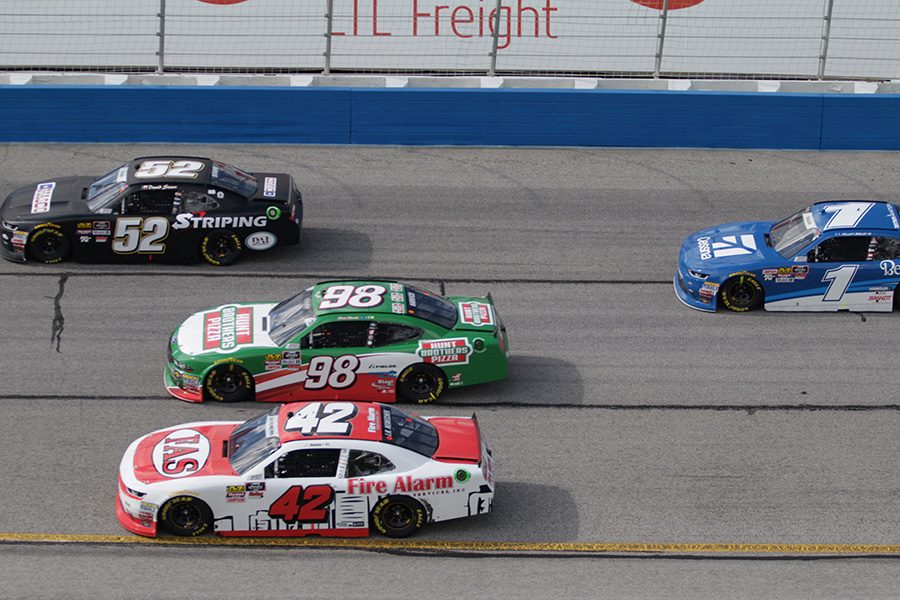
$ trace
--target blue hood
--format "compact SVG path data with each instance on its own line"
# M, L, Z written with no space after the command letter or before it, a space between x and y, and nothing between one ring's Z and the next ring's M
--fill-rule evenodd
M687 238L681 247L680 256L680 263L687 268L706 273L710 273L719 269L730 270L750 269L762 262L781 261L785 260L767 244L765 235L775 222L765 222L740 222L721 225L696 232Z

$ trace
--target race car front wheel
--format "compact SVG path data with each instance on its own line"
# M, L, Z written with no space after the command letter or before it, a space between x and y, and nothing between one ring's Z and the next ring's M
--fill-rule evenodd
M253 379L249 372L234 363L226 363L215 367L208 372L205 382L206 397L221 402L236 402L250 400L253 396Z
M201 243L201 256L209 263L216 266L225 266L233 264L241 255L242 247L241 241L237 234L231 231L213 231L204 236Z
M735 312L746 312L758 308L762 303L764 294L762 286L751 274L739 274L728 279L721 285L720 296L723 305L728 309Z
M374 528L387 537L400 538L408 537L418 531L424 524L427 517L425 509L417 500L404 496L388 496L378 501L372 511L371 515Z
M440 397L446 388L447 383L445 375L442 370L429 364L422 363L410 366L402 370L397 380L397 397L403 401L424 404L432 402Z
M38 230L33 233L28 244L29 255L35 260L44 263L49 264L61 262L69 255L71 248L71 244L67 237L60 231L54 228L47 227Z
M165 530L173 535L184 536L199 536L211 529L212 519L212 513L209 507L203 502L190 496L177 496L164 504L159 514L159 521Z

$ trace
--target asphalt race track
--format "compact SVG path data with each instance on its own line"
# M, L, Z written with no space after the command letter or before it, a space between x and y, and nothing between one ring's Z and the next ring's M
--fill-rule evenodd
M244 257L235 267L0 264L0 507L0 597L98 598L290 595L321 598L417 597L636 598L709 597L748 598L896 598L900 583L900 404L897 399L900 314L703 314L680 305L672 290L677 248L687 233L726 221L778 218L819 199L900 199L900 155L885 153L855 153L238 146L0 145L0 196L26 184L72 174L101 174L135 156L171 153L210 156L250 169L293 172L305 196L304 236L300 246ZM427 527L408 545L392 546L376 536L363 544L323 548L315 541L281 548L212 538L201 544L142 543L119 527L113 512L117 466L127 443L144 432L185 421L250 418L267 407L260 405L192 405L169 398L161 384L165 344L172 329L191 312L227 301L277 300L318 280L344 276L391 277L452 294L491 292L509 331L512 354L509 381L451 392L423 414L477 414L497 457L498 494L491 515Z

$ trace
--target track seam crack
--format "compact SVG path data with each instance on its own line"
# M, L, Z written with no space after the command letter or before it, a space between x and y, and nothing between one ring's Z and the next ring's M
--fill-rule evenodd
M69 275L65 273L59 276L57 293L53 298L54 317L51 326L51 348L55 344L56 353L61 353L61 336L64 329L65 318L62 311L61 304L61 300L65 291L65 285Z

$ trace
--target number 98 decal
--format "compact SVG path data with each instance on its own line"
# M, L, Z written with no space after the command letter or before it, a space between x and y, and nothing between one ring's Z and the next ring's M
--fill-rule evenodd
M112 250L119 254L129 254L134 253L145 254L156 254L165 252L167 246L162 242L167 238L169 231L169 222L166 217L119 217L116 222L112 246Z
M309 390L319 390L328 387L335 389L344 389L353 386L356 381L356 372L360 365L359 359L353 355L344 355L336 358L329 356L318 356L311 359L308 365L304 387Z

